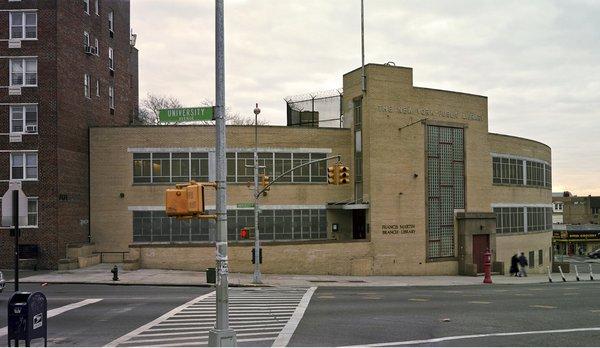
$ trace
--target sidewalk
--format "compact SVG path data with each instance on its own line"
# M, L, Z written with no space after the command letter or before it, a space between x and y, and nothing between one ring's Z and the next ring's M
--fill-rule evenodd
M143 285L188 286L207 286L205 272L172 270L144 269L132 271L125 271L119 269L119 281L112 281L111 264L101 264L87 268L65 271L51 271L29 272L28 276L21 276L21 283L63 283L96 284ZM374 286L439 286L472 285L482 284L483 277L453 276L344 276L322 275L286 275L262 274L264 286L280 286L299 287L322 286ZM533 274L526 278L522 278L496 275L492 277L494 284L523 284L548 283L547 275ZM229 279L231 286L257 286L251 283L253 274L231 273ZM561 282L560 274L553 274L552 278L555 283ZM575 281L575 274L566 274L567 281ZM590 276L581 273L582 280L588 280ZM7 281L12 279L7 276Z

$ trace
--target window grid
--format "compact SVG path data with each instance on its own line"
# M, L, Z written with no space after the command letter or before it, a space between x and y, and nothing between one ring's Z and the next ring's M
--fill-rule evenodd
M18 180L38 180L38 154L33 152L24 152L22 153L11 153L11 179Z
M33 58L26 58L24 59L10 59L10 86L37 87L37 59Z
M14 12L10 12L9 22L10 30L10 39L37 39L37 12Z
M326 209L280 209L272 210L267 209L259 211L259 229L262 241L319 240L327 239ZM181 220L167 217L164 211L133 211L133 242L187 242L210 241L214 240L214 222L210 220ZM254 225L254 210L228 210L228 241L240 241L239 231L245 227L250 227Z
M37 105L19 105L15 106L10 106L10 127L11 133L37 133L38 113L38 109ZM36 127L29 130L27 126Z
M493 211L496 215L496 232L500 234L544 231L552 229L552 207L532 207L522 206L520 207L497 207L493 208Z

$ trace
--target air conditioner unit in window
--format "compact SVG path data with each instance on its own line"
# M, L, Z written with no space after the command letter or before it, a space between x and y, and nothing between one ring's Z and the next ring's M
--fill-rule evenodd
M98 55L98 47L91 47L92 51L92 54Z
M89 46L85 45L87 46L84 46L84 52L87 54L93 54L93 47Z
M27 125L26 128L26 132L29 133L37 133L37 125Z

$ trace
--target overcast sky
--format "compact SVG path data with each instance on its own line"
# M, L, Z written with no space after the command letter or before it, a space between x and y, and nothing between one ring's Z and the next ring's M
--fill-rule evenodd
M453 90L489 96L490 131L535 139L552 147L553 191L568 190L579 195L600 194L600 0L543 1L487 1L365 0L366 61L377 63L392 61L397 65L413 67L415 86ZM285 96L342 87L342 74L360 66L360 0L225 0L226 60L226 104L237 112L251 116L255 101L260 103L263 117L273 124L285 124ZM132 27L138 35L137 47L140 51L140 97L150 93L176 96L187 106L195 106L205 99L214 100L214 0L132 0Z

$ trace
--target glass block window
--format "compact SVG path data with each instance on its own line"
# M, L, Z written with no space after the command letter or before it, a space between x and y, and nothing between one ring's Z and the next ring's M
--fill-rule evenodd
M428 180L428 242L427 249L429 258L453 257L455 253L454 237L454 209L463 209L465 205L464 186L464 130L460 128L433 126L427 126L427 158Z

